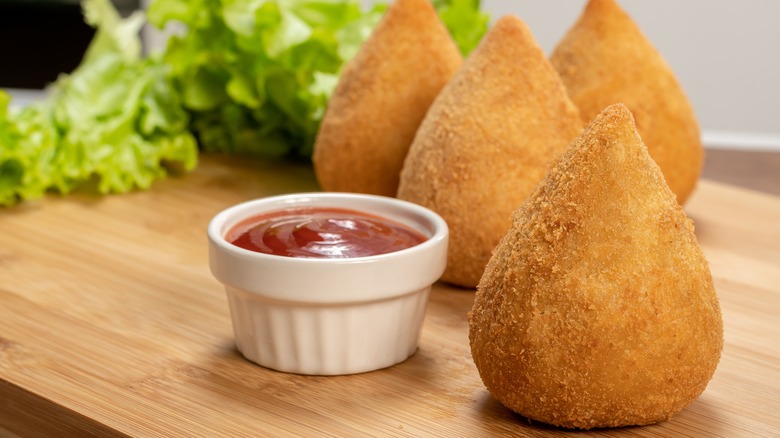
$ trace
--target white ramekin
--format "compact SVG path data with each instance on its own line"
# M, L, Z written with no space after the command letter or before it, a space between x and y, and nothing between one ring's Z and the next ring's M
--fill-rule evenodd
M435 213L419 205L388 197L342 193L303 193L257 199L230 207L216 215L208 226L210 268L213 274L226 287L237 347L246 358L263 366L285 372L316 375L335 375L365 372L391 366L405 360L416 351L431 285L443 274L446 263L448 229L444 220ZM389 218L422 232L428 239L419 245L396 252L374 256L343 259L295 258L264 254L244 249L227 242L224 237L231 228L243 220L264 212L302 206L347 208Z

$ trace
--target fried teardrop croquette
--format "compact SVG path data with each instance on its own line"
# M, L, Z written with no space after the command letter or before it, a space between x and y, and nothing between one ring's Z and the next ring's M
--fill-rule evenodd
M315 143L313 161L316 176L323 190L368 193L389 196L396 196L400 171L412 140L431 103L462 63L460 52L431 4L426 0L397 0L390 7L367 41L363 44L354 59L348 63L330 100Z
M470 318L469 336L472 355L485 386L495 398L509 408L533 420L568 428L584 429L649 424L669 419L700 395L716 370L723 344L722 317L709 268L694 234L694 229L638 136L630 111L623 105L612 105L599 115L548 173L530 197L514 214L512 226L496 249L479 284Z
M578 107L585 123L594 118L601 110L614 103L625 103L635 116L637 128L654 160L658 163L668 184L682 205L694 189L703 165L703 151L698 124L693 109L675 75L659 53L634 22L614 0L590 0L579 19L559 43L549 59L558 71L573 101Z
M511 215L543 176L550 162L580 133L583 126L576 108L568 98L560 79L522 20L513 16L505 16L497 21L432 105L415 138L402 171L398 197L423 205L439 213L449 224L450 238L447 267L442 280L463 287L476 287L493 249L511 223Z

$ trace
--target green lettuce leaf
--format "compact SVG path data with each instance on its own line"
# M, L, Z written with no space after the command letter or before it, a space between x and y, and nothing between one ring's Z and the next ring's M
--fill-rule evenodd
M83 4L86 20L97 28L96 34L79 66L70 75L61 75L50 89L47 98L16 112L9 111L8 93L0 92L0 205L11 205L21 200L39 198L48 190L66 193L83 184L95 181L99 193L118 193L147 188L157 179L165 176L171 166L188 170L195 167L198 153L196 140L189 130L189 117L182 104L181 97L173 87L170 78L170 67L159 58L142 58L138 32L144 21L140 12L124 19L119 17L109 0L86 0Z
M386 4L379 3L364 11L357 0L155 0L148 11L149 22L162 29L172 21L184 25L185 32L170 39L164 55L165 61L171 66L175 84L192 119L192 128L203 150L267 156L309 158L319 126L343 65L354 56L386 10ZM479 0L438 0L433 3L464 55L474 48L487 28L488 16L479 11Z
M0 89L0 206L11 205L22 199L36 199L41 197L52 184L52 160L56 151L57 132L47 113L36 108L26 108L14 114L9 111L11 96Z
M0 90L0 205L12 205L22 200L39 198L48 191L66 193L86 183L95 183L100 193L118 193L149 187L155 180L165 176L171 168L190 170L197 164L198 143L203 150L266 156L309 158L319 125L343 65L355 55L387 8L383 2L364 10L358 0L155 0L148 11L148 20L161 28L172 21L184 24L184 34L171 38L164 53L143 58L138 32L145 20L140 12L121 19L109 0L83 0L85 19L98 30L77 70L56 80L45 100L16 111L9 110L10 95ZM486 30L488 17L479 10L479 0L432 0L442 19L464 55L474 48Z
M441 18L459 48L464 55L468 54L478 45L488 28L490 18L488 14L480 11L480 0L433 0L434 5L438 11Z

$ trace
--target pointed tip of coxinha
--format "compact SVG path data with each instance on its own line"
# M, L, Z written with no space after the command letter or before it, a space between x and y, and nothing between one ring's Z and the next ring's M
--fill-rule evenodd
M417 130L430 105L462 63L462 55L429 0L397 0L391 4L381 20L355 56L344 68L320 126L312 157L316 177L323 190L368 193L389 196L395 196L403 162Z
M650 155L636 127L634 116L625 104L613 104L602 111L587 125L580 136L575 139L558 164L550 169L542 185L537 189L548 193L545 186L577 191L573 192L558 190L555 196L571 196L571 201L601 209L612 208L615 220L625 215L627 206L641 201L647 208L660 208L665 205L684 215L673 193L665 181L662 171Z
M486 388L503 404L528 418L562 427L584 429L648 424L669 419L701 394L714 373L723 345L722 319L709 268L693 233L693 228L638 135L631 112L622 103L604 109L551 168L530 198L515 212L513 225L496 249L481 279L469 319L469 335L472 355Z
M450 230L448 266L441 280L471 289L476 286L493 249L509 227L512 213L532 191L554 158L563 151L582 130L582 122L575 106L569 99L556 72L522 20L512 15L498 19L434 102L419 129L402 170L398 197L428 207L440 214L448 223Z
M435 24L439 19L435 9L429 0L394 0L389 6L382 20L386 22L392 22L398 20L411 24L416 21L420 24L424 23L431 24ZM420 31L425 31L425 29L417 29Z
M668 184L677 197L679 203L683 205L695 188L703 162L703 151L698 123L691 105L675 75L660 53L625 10L614 0L590 0L577 21L556 46L550 57L569 93L585 121L591 120L608 105L618 102L625 103L635 115L637 127L651 155L661 168Z
M632 112L624 104L613 104L597 115L551 167L526 201L514 214L514 233L526 233L521 237L532 242L535 238L552 249L560 238L581 238L579 251L593 250L589 245L609 247L635 235L646 233L646 224L640 223L646 218L659 214L665 217L672 217L677 227L684 229L694 241L693 228L665 181L660 169L650 156L637 130ZM521 225L526 228L521 231L516 228ZM544 258L551 258L552 254L546 253ZM607 254L595 253L593 257Z
M619 13L625 15L625 13L622 9L618 4L616 0L589 0L585 8L586 11L597 11L601 13L606 11L614 13Z
M432 4L430 0L395 0L389 5L388 10L388 14L394 13L397 11L406 11L414 13L421 9L426 10L435 11Z
M527 26L523 20L516 16L511 14L507 14L499 18L494 24L491 29L491 33L495 35L505 32L512 32L519 31L529 36L532 35L531 34Z
M503 46L509 42L516 44L518 49L531 47L540 50L535 38L525 22L517 16L509 14L501 17L495 22L484 37L480 45L492 45L499 44Z

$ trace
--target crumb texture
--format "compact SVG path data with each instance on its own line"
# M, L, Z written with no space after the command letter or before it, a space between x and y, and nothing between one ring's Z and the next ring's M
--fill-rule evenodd
M682 205L694 189L703 165L703 151L698 123L691 105L675 75L660 54L626 12L622 10L615 0L591 0L578 20L555 48L550 58L586 123L611 104L623 103L633 112L638 130L652 157L659 165L668 184Z
M709 268L694 235L694 229L637 133L632 115L625 105L612 105L601 113L556 163L530 197L514 214L512 227L496 249L479 284L469 322L471 352L486 388L503 404L528 418L563 427L580 429L649 424L670 418L699 396L711 379L719 360L723 344L722 317Z
M544 175L549 165L581 131L582 125L577 109L569 99L558 76L524 22L510 14L498 20L435 101L422 124L407 157L401 176L398 197L426 206L440 214L450 226L448 266L442 280L464 287L476 287L493 250L511 224L511 214L525 199Z

